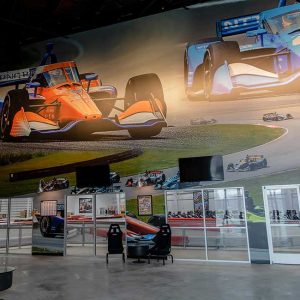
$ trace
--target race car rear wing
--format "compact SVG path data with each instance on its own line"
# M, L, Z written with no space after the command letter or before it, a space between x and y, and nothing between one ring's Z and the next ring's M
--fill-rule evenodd
M250 15L242 16L238 17L220 20L217 21L216 25L217 37L219 38L245 33L248 31L257 30L259 27L260 14L252 14Z
M36 68L26 68L28 69L23 69L11 71L4 72L0 73L0 87L10 86L15 85L23 84L27 82L28 82L29 78L31 78L35 72Z

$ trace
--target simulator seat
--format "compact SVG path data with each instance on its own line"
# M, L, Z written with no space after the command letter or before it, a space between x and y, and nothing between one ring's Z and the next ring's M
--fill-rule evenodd
M108 265L108 258L110 254L122 254L122 259L124 263L125 261L125 257L123 243L122 241L123 233L120 228L119 224L111 224L107 233L108 243L108 251L106 255L106 262Z
M148 263L150 263L150 259L154 258L158 260L161 259L163 260L163 265L165 265L165 260L167 260L169 255L171 258L173 264L173 256L171 253L171 230L169 224L162 224L159 231L153 239L153 241L155 245L149 249L148 259Z

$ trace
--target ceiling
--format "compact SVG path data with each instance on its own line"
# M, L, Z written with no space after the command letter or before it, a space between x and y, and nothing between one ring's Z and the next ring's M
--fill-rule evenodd
M14 32L13 38L23 44L58 36L66 35L72 33L115 23L157 13L202 2L207 2L210 0L117 0L41 0L1 0L1 13L0 22L1 28L8 28L10 33Z
M22 45L59 36L65 36L69 34L120 22L140 17L165 11L198 3L211 1L209 0L105 0L6 0L2 0L0 14L1 37L0 42L0 71L6 70L20 65L22 59L21 49Z

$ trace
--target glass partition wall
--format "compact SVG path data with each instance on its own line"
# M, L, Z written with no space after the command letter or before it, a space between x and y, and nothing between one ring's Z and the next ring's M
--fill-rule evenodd
M67 220L66 225L66 237L65 241L66 245L66 255L92 255L105 256L107 251L107 234L110 224L119 224L124 234L124 245L125 243L125 209L125 193L104 193L93 195L82 195L66 196L66 203Z
M219 261L228 261L249 262L249 247L245 205L244 192L243 188L221 188L219 189L202 189L167 191L165 195L166 205L167 220L171 227L172 231L172 244L175 257L181 259L189 259Z
M9 239L8 222L8 211L9 199L0 199L0 253L8 253L8 247L9 249L8 243Z
M31 253L32 235L32 218L33 202L33 198L27 197L25 198L12 198L0 199L0 253L14 253L27 254Z

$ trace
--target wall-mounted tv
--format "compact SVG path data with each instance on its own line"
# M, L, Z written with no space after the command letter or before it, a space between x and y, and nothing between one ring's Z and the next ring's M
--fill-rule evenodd
M223 159L221 155L216 155L214 156L193 157L185 158L179 158L179 163L180 181L181 183L188 182L213 181L217 181L224 180Z
M110 180L110 170L109 165L106 164L104 165L81 166L76 168L76 186L80 188L89 187L98 187L109 186L111 185Z

